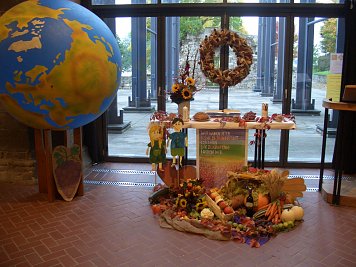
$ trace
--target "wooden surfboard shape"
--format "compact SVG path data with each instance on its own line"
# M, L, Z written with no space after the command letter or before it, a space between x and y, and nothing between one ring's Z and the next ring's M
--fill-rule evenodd
M283 186L282 189L283 192L288 193L294 197L303 197L303 192L307 189L303 178L291 178L293 179L288 179L285 181Z
M74 197L77 191L82 178L82 165L80 157L80 149L79 145L73 145L72 147L68 148L64 146L58 146L54 148L52 155L53 169L53 173L57 189L59 193L65 201L71 201Z

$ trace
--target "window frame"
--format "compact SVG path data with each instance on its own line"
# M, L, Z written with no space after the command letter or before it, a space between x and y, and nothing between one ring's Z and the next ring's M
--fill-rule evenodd
M284 17L286 20L286 36L294 34L294 17L322 17L329 18L333 17L340 18L347 18L350 3L338 4L308 3L310 4L296 3L193 3L185 4L181 3L171 4L166 3L125 5L91 5L91 0L85 0L81 3L98 16L102 18L131 17L158 17L158 39L157 46L160 52L157 56L157 78L158 88L165 88L165 57L163 52L165 48L164 40L165 18L170 16L174 17L181 16L219 16L227 19L232 16ZM283 113L290 113L291 100L292 62L287 61L292 57L293 51L293 42L290 38L286 38L285 43L285 69L283 81L284 81L284 99L282 109ZM276 167L319 167L320 163L294 162L288 162L288 153L289 131L282 129L280 142L281 142L279 158L280 162L266 162L265 166ZM112 161L130 162L133 159L125 158L109 157L107 145L104 151L105 160ZM158 110L165 110L165 100L160 93L161 89L158 89ZM147 159L134 158L136 162L147 162ZM326 164L329 168L332 164Z

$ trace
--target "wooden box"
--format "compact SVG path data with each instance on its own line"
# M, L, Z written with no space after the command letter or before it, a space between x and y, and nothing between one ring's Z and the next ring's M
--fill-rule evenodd
M230 221L232 219L234 214L233 213L229 214L225 214L220 208L215 201L211 199L207 194L206 197L206 201L209 207L219 219L225 222Z

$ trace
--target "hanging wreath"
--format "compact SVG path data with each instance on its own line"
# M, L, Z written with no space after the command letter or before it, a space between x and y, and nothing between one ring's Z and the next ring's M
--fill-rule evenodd
M233 86L241 82L249 73L252 62L252 57L253 51L244 38L240 37L237 33L224 29L225 30L218 30L214 29L210 36L206 36L200 46L200 61L201 69L204 74L211 82L218 83L221 87L225 88L229 86ZM215 49L223 45L228 45L233 51L235 53L237 66L233 69L222 70L214 68L214 63Z

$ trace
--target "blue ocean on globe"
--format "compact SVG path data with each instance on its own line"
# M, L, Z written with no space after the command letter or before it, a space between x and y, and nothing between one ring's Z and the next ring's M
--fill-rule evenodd
M34 128L62 130L80 127L94 120L107 110L115 96L121 80L121 56L116 38L104 22L94 14L85 8L70 1L61 1L42 0L21 2L0 17L0 100L7 111L20 121Z

